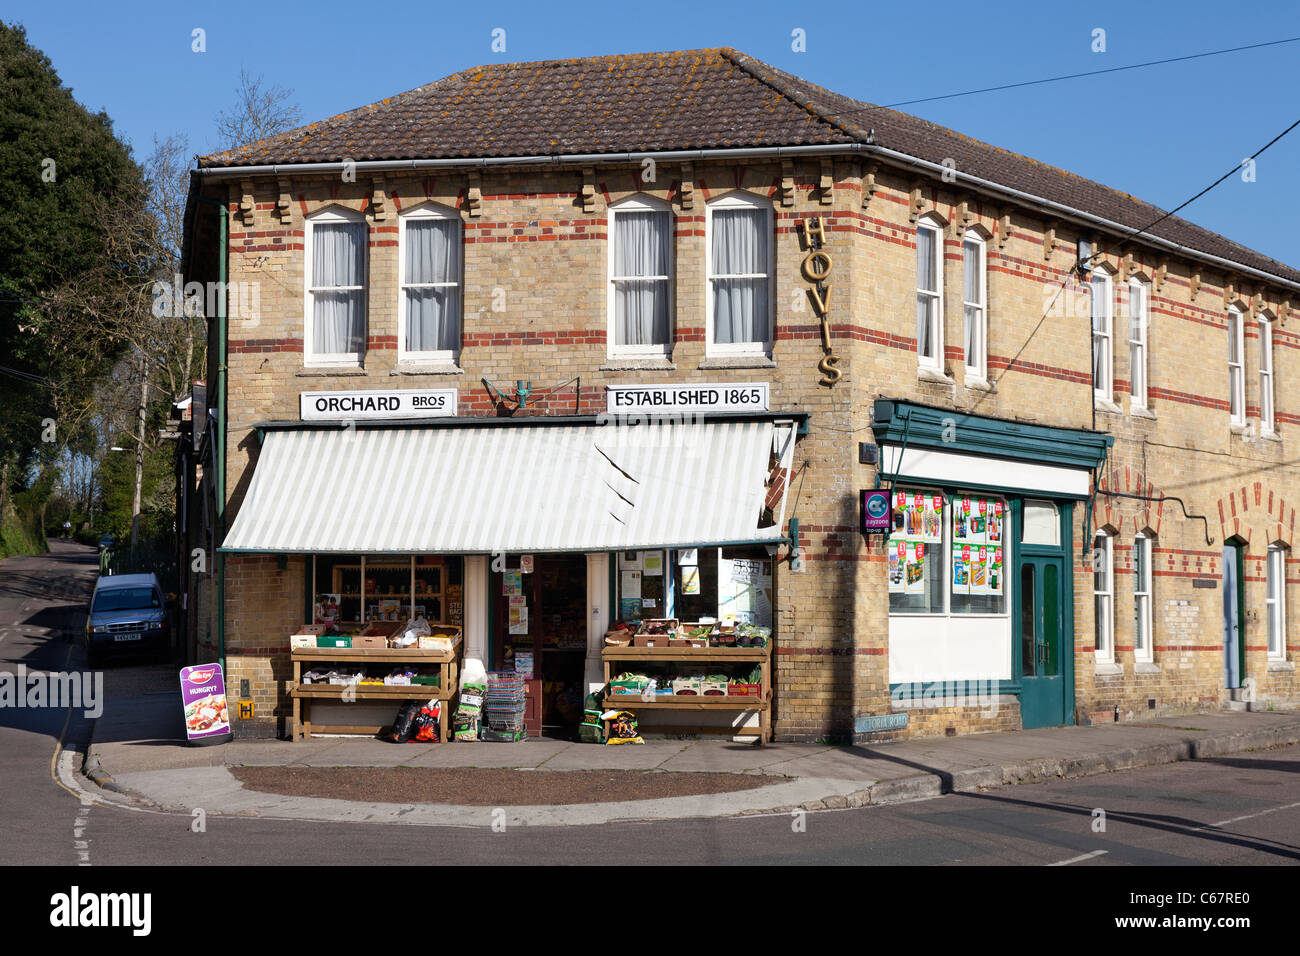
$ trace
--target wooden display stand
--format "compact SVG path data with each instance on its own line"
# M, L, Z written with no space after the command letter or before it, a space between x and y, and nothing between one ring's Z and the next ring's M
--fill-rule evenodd
M729 695L723 696L657 695L653 701L644 701L639 694L603 694L603 706L605 710L617 709L637 713L642 710L683 710L700 712L758 710L760 720L759 745L771 741L770 709L771 705L770 644L762 648L711 648L606 646L602 652L605 686L610 686L612 664L685 662L716 663L758 662L761 668L761 685L758 697ZM735 728L682 727L677 730L683 733L722 733L744 735ZM609 731L609 721L605 721L606 738Z
M440 719L440 742L448 742L449 712L459 693L458 665L462 641L458 637L449 651L412 649L348 648L317 648L295 649L291 653L293 663L291 740L300 741L314 733L310 715L312 700L341 701L345 692L351 690L356 701L392 701L395 705L408 700L442 700ZM439 686L415 685L350 685L301 683L303 662L329 662L437 665L439 670ZM331 724L315 731L319 733L378 734L388 725L348 726Z

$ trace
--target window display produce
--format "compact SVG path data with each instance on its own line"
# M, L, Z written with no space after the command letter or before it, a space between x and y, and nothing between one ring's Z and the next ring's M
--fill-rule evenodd
M448 742L448 715L458 695L458 669L462 643L460 628L443 625L433 626L422 620L410 622L375 622L356 635L331 634L321 625L310 625L291 637L292 676L290 739L298 741L317 733L390 734L394 725L313 725L311 717L312 701L349 702L416 702L430 713L421 720L436 719L436 740ZM426 739L434 732L425 729ZM305 644L310 639L316 646Z
M602 700L607 712L628 712L645 721L645 712L670 709L693 711L755 711L759 714L758 742L765 743L771 740L770 712L771 686L770 676L771 628L742 624L731 625L714 622L676 622L643 620L632 635L632 644L622 643L632 628L619 626L609 632L602 655L606 690ZM664 726L665 732L747 734L744 728ZM606 739L611 738L610 718L604 718Z

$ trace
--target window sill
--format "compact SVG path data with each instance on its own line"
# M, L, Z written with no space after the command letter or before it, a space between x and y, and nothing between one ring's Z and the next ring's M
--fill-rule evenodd
M1259 437L1261 440L1275 442L1281 444L1282 442L1282 437L1275 431L1261 433Z
M1130 406L1130 413L1131 417L1148 419L1153 421L1157 419L1156 413L1149 408L1144 406Z
M1123 415L1122 409L1112 401L1100 398L1094 398L1094 406L1096 410L1118 415Z
M955 387L955 381L952 377L937 369L922 366L917 369L917 378L918 382L923 382L946 385L951 387Z
M353 366L304 366L294 374L298 377L366 376L367 372L363 367Z
M623 371L648 370L675 371L677 367L669 358L612 358L597 368L601 371Z
M1268 660L1267 670L1270 672L1294 672L1296 667L1295 662L1286 660Z
M963 385L967 388L990 392L996 391L996 386L985 378L975 375L969 375L965 377Z
M461 375L465 374L463 369L454 363L432 363L428 364L408 363L397 363L399 364L388 373L392 376L419 375Z
M1244 424L1230 423L1229 430L1230 434L1241 436L1245 436L1247 433L1247 426Z
M1100 661L1095 664L1095 676L1101 678L1123 677L1123 667L1117 663Z
M1162 673L1161 667L1153 662L1141 661L1135 663L1135 674L1140 675L1158 675Z
M721 357L707 358L696 366L702 370L711 370L757 368L777 368L775 361L765 356L736 356L732 357Z

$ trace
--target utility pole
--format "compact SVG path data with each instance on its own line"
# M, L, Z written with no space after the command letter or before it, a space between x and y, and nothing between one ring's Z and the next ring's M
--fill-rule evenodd
M138 429L136 437L137 445L133 507L131 530L131 546L133 552L136 548L139 534L139 519L141 508L145 430L147 394L147 366L143 353L140 361L141 381L140 400L138 408Z

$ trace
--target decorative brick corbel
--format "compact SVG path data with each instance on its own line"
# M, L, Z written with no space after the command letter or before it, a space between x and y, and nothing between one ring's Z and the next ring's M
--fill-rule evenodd
M1291 299L1284 299L1279 302L1277 313L1279 324L1284 326L1289 314L1291 306Z
M254 225L255 217L255 205L252 180L244 179L240 181L241 199L239 209L244 226L250 227Z
M479 217L482 213L482 197L481 174L476 170L470 170L468 177L468 186L466 203L468 214L472 217Z
M949 225L949 234L952 239L959 241L963 238L966 229L971 219L971 215L968 201L962 200L953 206L951 219Z
M1126 251L1123 255L1120 267L1120 276L1122 281L1127 281L1138 268L1133 251Z
M781 176L780 189L781 205L786 208L794 205L795 197L794 164L792 160L783 160L781 166Z
M686 210L692 209L694 205L693 189L694 183L693 163L682 163L681 168L680 199L681 209Z
M873 197L877 187L876 179L876 175L879 169L879 163L875 162L865 164L862 177L862 198L861 202L862 208L866 208Z
M595 171L593 166L586 166L582 168L583 181L581 194L583 212L592 213L596 211L596 192Z
M1191 300L1195 301L1202 284L1202 275L1199 268L1189 276L1189 295Z
M833 162L830 158L822 158L821 163L821 168L819 186L819 201L821 205L833 205L833 191L834 185Z
M1009 240L1011 235L1011 213L1004 211L1000 211L997 223L997 241L999 253L1002 251Z
M1153 278L1153 293L1160 294L1168 274L1168 259L1161 259L1155 271Z
M1049 221L1047 224L1043 234L1043 261L1050 263L1053 257L1058 225L1057 221Z
M920 217L926 205L922 183L918 181L913 183L909 196L909 221L914 225Z
M1229 308L1237 299L1237 287L1235 283L1230 280L1225 280L1223 288L1224 304L1225 309Z
M371 179L372 194L370 204L374 220L383 222L387 217L387 194L385 181L382 176L376 176Z
M281 223L287 225L291 223L293 218L292 187L290 179L279 179L277 183L278 191L277 210Z

